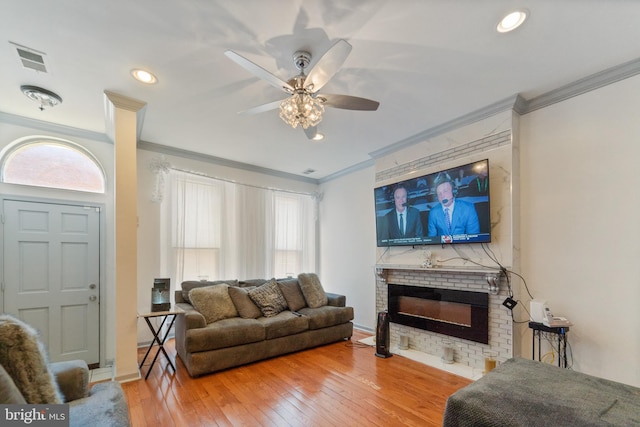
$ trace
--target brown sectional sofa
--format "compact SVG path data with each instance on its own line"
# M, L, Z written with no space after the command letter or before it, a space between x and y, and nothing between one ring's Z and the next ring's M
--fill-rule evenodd
M186 312L177 316L175 323L175 340L177 352L192 377L198 376L268 358L350 338L353 332L353 307L346 307L346 299L343 295L321 292L326 298L326 304L319 306L317 301L308 304L301 296L298 279L290 278L276 281L288 302L287 309L276 314L268 313L269 317L263 316L259 310L256 315L246 314L255 311L255 307L241 306L237 299L233 301L238 309L238 314L234 317L228 317L208 323L207 319L211 320L211 316L202 306L202 302L188 300L190 296L196 298L193 289L202 288L217 289L219 295L225 293L224 288L208 288L214 286L226 286L236 296L239 288L246 292L269 282L269 280L202 282L187 281L182 284L183 290L175 292L176 305ZM192 304L200 306L204 314L197 310ZM313 300L305 295L308 301Z

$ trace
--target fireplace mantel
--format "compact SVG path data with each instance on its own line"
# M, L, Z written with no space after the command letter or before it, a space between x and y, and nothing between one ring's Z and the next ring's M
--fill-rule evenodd
M483 274L490 273L496 273L500 271L500 268L485 268L477 266L471 267L461 266L439 267L425 267L421 265L395 264L375 264L375 270L413 270L436 273L449 272L459 272ZM504 267L508 270L509 270L509 267Z

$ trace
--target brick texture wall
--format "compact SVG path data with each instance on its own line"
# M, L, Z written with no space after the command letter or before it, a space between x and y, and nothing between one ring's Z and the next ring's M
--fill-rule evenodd
M484 359L486 351L492 351L497 353L499 361L504 361L512 356L512 321L509 311L501 304L507 296L506 285L503 277L500 288L501 292L497 295L489 295L489 345L431 332L408 326L391 323L390 328L390 340L392 349L399 345L400 335L409 335L409 348L438 356L442 355L444 344L454 347L454 361L476 368L482 368L484 364ZM387 310L388 302L387 283L478 292L488 292L486 280L486 273L472 272L457 272L426 270L388 270L386 283L378 280L376 286L376 305L377 311Z

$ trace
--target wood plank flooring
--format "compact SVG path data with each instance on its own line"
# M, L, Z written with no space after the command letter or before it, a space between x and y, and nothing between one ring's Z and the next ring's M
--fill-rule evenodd
M172 340L166 346L169 356L177 362L175 375L161 354L148 379L123 384L129 407L132 426L327 426L440 426L447 397L472 381L396 355L386 359L375 357L375 348L361 344L356 341L370 335L355 330L353 340L340 342L192 379L176 354ZM139 361L144 355L145 349L139 349Z

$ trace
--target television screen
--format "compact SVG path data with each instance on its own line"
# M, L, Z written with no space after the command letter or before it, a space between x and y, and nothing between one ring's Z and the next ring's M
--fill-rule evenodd
M491 234L489 180L489 163L486 159L472 163L378 187L374 189L376 218L377 246L381 247L392 246L491 242Z

